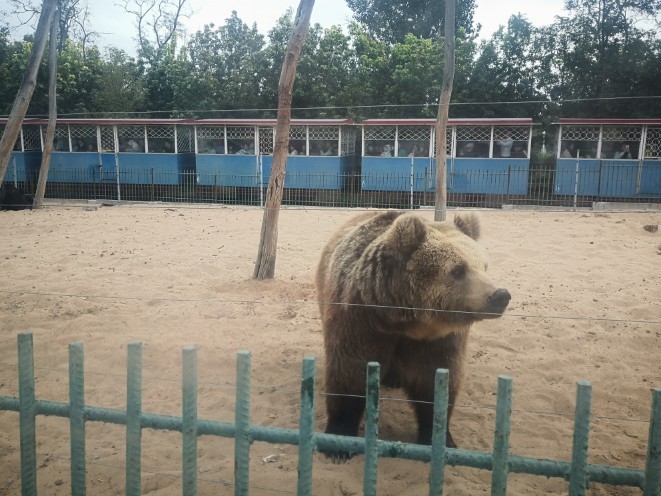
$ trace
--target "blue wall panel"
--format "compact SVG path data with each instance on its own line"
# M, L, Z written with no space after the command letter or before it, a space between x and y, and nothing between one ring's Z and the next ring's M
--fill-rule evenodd
M528 189L529 159L450 158L449 158L446 163L447 169L447 191L453 193L505 194L525 195ZM396 191L410 191L412 180L414 192L435 191L436 161L428 158L415 158L413 165L413 178L411 178L411 158L363 157L362 168L362 181L364 190Z
M640 194L648 196L661 196L661 160L645 160L643 163L640 186Z
M209 154L197 154L195 157L199 185L212 186L256 187L259 183L257 161L257 157L253 155L231 155ZM263 157L264 162L268 157Z
M583 159L579 161L578 180L578 195L587 196L596 196L599 190L600 174L600 160L596 159ZM576 158L558 159L556 163L555 188L555 193L561 195L573 195L575 191L576 179Z
M13 151L5 174L4 181L11 182L28 182L37 183L42 155L40 151L35 151L21 152Z

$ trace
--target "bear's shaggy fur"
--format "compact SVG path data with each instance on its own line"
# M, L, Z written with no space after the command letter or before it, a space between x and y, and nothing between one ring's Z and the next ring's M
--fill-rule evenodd
M508 290L497 288L486 274L487 265L485 255L475 240L479 237L479 221L473 214L457 216L453 222L431 222L412 214L387 212L362 214L345 224L331 239L323 251L316 278L326 354L325 385L327 414L327 433L356 436L365 406L364 398L366 365L371 361L380 362L383 384L402 386L411 400L419 400L414 405L418 423L418 443L431 443L435 370L442 367L450 370L449 416L461 383L469 328L474 321L501 316L510 301ZM335 461L343 461L352 455L345 452L326 452ZM456 446L448 429L447 446Z

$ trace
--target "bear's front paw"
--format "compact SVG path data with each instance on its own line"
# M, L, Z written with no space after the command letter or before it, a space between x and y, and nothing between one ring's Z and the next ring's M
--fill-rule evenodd
M354 457L356 453L345 451L338 451L324 450L320 452L326 455L324 456L328 459L334 464L342 464Z

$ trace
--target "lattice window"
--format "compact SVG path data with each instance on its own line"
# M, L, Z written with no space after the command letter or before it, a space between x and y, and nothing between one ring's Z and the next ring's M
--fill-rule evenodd
M396 134L396 126L364 126L365 134L365 140L373 140L394 141Z
M72 150L74 152L98 152L97 134L97 130L96 126L84 125L70 125L69 130L71 138Z
M190 126L183 126L177 125L177 153L189 153L193 151L193 143L194 139L193 134L193 128Z
M452 150L453 138L452 134L453 130L453 126L447 126L446 129L446 157L452 156ZM432 139L431 152L431 156L435 156L436 138L435 128L432 127Z
M41 150L41 138L40 129L38 125L24 125L22 129L23 133L23 139L24 151L37 151Z
M570 140L577 141L599 141L599 126L563 126L561 139L564 141Z
M530 133L530 127L526 126L494 126L494 140L497 141L505 139L509 137L514 141L528 141Z
M425 141L429 142L431 129L434 129L429 126L400 126L398 130L398 139L401 141Z
M309 140L333 140L337 141L339 138L339 127L335 126L309 126Z
M624 127L620 126L604 126L602 133L602 141L640 141L642 134L642 130L640 127L628 126Z
M148 149L149 153L175 153L174 140L174 125L150 125L146 127L148 142Z
M491 126L457 126L457 141L491 141Z
M428 126L399 126L398 131L398 156L403 157L429 157L430 136L432 127Z
M346 126L342 128L342 134L341 147L340 152L342 156L347 156L355 154L356 136L356 128Z
M259 128L259 155L273 155L274 137L274 129L267 127Z
M309 126L308 130L309 142L309 155L320 156L338 156L339 134L339 126Z
M228 149L227 153L234 154L247 154L251 155L255 153L255 126L243 126L229 127L229 125L226 129L227 143Z
M201 139L224 139L225 135L225 130L224 126L197 126L197 133L198 141Z
M168 125L150 125L146 127L147 133L147 138L174 138L174 126Z
M117 130L120 152L126 152L139 153L144 152L145 134L145 126L135 125L123 125L117 126Z
M661 158L661 127L648 127L647 131L645 151L644 158L654 158L658 159Z
M246 126L240 127L231 127L227 126L227 139L255 139L255 128L251 126L250 127Z
M66 125L61 125L55 127L53 142L53 150L58 151L70 152L69 133L69 127ZM42 126L42 133L45 138L47 131L47 126Z
M71 137L74 138L97 138L97 133L96 126L82 125L71 125L69 126Z
M101 144L103 152L111 152L111 153L115 151L114 132L112 126L100 126L101 136Z
M122 125L117 127L118 137L121 138L137 138L144 141L144 133L145 131L144 126L128 125Z
M306 126L291 126L290 129L289 136L290 140L306 140L307 136L307 130Z
M220 126L198 126L196 131L197 137L197 153L204 154L225 154L225 126Z

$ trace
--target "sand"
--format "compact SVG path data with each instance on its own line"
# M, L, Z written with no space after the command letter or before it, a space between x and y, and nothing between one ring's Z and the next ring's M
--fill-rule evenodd
M52 204L40 211L0 212L0 273L3 281L0 308L0 396L18 396L16 334L28 331L34 334L37 399L68 402L68 345L79 340L85 348L85 400L88 405L125 409L127 343L136 340L143 342L143 411L181 416L181 347L197 346L199 376L198 413L201 418L234 421L236 353L248 349L252 355L251 415L253 424L291 428L297 427L301 363L304 356L317 356L318 384L323 389L324 354L313 276L320 252L333 230L356 212L343 210L283 210L280 215L276 278L269 281L252 281L262 216L261 210L171 205L85 206ZM514 380L511 454L570 460L577 380L591 380L593 388L589 462L643 469L653 388L661 387L661 232L646 232L644 225L660 223L660 212L632 213L482 211L483 245L490 256L490 276L514 295L505 317L476 324L471 332L466 379L452 423L453 434L461 448L488 452L493 446L497 375L506 374ZM87 423L87 494L109 495L124 494L124 427L115 425ZM181 495L181 436L175 432L143 431L142 481L144 494ZM68 419L39 417L37 422L38 484L41 495L70 494ZM297 450L295 446L254 443L251 449L250 491L254 495L296 492ZM233 494L233 440L201 436L198 450L199 494ZM427 495L428 464L384 458L379 464L378 492L382 495ZM314 493L320 496L362 494L362 455L339 467L314 454ZM20 494L18 413L0 412L0 495ZM398 390L382 390L380 438L413 443L417 434L413 414ZM484 470L446 467L446 493L454 496L489 493L491 474ZM509 477L509 494L543 495L567 493L566 481L514 474ZM640 495L638 490L592 484L589 495ZM317 396L316 428L323 431L325 423L323 396ZM432 218L431 210L418 213Z

